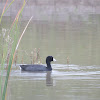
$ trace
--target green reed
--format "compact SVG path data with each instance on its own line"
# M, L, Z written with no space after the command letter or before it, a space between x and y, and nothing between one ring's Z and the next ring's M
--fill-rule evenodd
M24 0L22 7L21 7L16 16L15 19L12 24L10 30L7 35L13 40L11 41L7 40L9 41L4 41L3 46L2 60L1 63L1 72L0 87L0 99L5 100L6 100L7 87L10 73L11 69L14 59L16 51L17 50L16 47L18 48L19 41L18 43L19 37L18 39L19 35L18 21L19 19L21 14L26 3L26 1ZM3 73L4 67L6 60L6 58L8 59L7 72L4 84L4 88L3 85L3 80L2 82L3 78ZM6 7L8 0L7 0L3 10L2 14L0 18L0 24L2 20L4 14L11 5L15 0L12 1L6 9ZM9 50L9 44L11 48L10 47L10 52L8 52ZM9 55L8 58L7 57L7 53Z
M7 8L6 8L8 1L9 0L7 0L3 9L2 14L0 18L0 24L2 20L2 18L4 14L13 3L15 0L11 0L13 1L9 4Z

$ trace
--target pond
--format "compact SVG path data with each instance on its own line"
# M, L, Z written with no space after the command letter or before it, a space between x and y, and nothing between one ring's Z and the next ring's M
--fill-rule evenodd
M100 41L100 17L97 15L90 15L87 20L74 20L70 19L70 20L65 22L63 21L50 21L32 20L32 21L28 27L22 39L19 47L18 50L17 67L13 64L12 70L10 74L8 89L7 96L7 100L33 100L31 99L38 100L85 100L99 100L100 98L100 94L99 96L100 90ZM41 59L40 63L45 64L45 59L48 55L52 55L57 61L52 63L53 72L41 72L34 73L24 72L19 69L19 65L20 65L23 58L23 64L28 64L32 63L31 62L30 56L32 51L33 53L35 48L40 50L39 54ZM3 20L2 28L9 29L10 24L11 26L12 19L5 17ZM27 22L28 21L23 21L19 24L20 30L20 32L22 32Z
M100 66L83 66L75 65L57 64L52 64L53 70L52 72L34 72L28 73L30 72L25 72L18 70L12 70L10 76L8 88L7 100L33 100L31 99L38 100L68 100L66 99L73 100L99 100L100 96L99 94L100 92Z

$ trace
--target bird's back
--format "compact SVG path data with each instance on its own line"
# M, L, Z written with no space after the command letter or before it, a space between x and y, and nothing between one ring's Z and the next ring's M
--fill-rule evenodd
M35 64L33 65L20 65L21 69L24 71L47 71L47 70L46 66L42 65Z

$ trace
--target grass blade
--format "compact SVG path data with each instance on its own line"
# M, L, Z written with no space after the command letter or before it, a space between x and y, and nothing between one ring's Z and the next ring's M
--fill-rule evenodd
M17 44L16 49L17 50L20 42L28 26L33 17L33 15L28 22L22 34L21 35Z
M12 1L6 9L6 6L8 2L8 0L7 0L2 12L0 19L0 24L2 19L2 18L4 14L12 4L15 0Z
M29 24L32 19L32 17L31 17L26 26L23 32L20 37L18 42L16 46L16 42L13 47L11 56L10 57L9 64L6 77L5 83L3 91L3 95L2 100L5 100L5 96L7 91L7 85L9 77L9 76L12 66L16 52L18 48L20 42Z
M5 10L8 0L7 0L2 12L0 20L0 24L1 22L2 18L4 14Z
M14 39L14 42L12 47L11 56L10 57L8 66L7 73L4 86L3 91L2 97L0 96L2 98L2 100L5 100L5 96L6 94L8 81L11 68L13 61L12 62L14 54L17 43L17 39L18 39L16 35L19 35L17 34L13 34L14 29L16 29L18 32L18 25L17 27L18 20L21 14L26 3L25 0L24 0L23 4L16 17L10 29L10 33L12 37L13 35ZM2 66L2 74L0 74L3 75L3 72L5 60L6 57L4 55L3 59L4 58L2 62L3 63ZM2 84L2 76L1 76L0 85L0 93L1 91L0 95L1 95L2 91L1 92ZM5 50L4 51L6 52L5 55L7 54L6 48L8 47L6 46ZM14 1L15 0L13 0L13 1Z

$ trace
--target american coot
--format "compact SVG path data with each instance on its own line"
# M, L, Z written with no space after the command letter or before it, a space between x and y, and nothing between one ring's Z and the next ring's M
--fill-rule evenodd
M36 64L30 65L20 65L20 66L23 72L24 71L34 71L32 72L37 71L51 71L52 69L51 65L51 61L56 61L52 56L48 56L46 59L46 61L47 67L43 65Z

